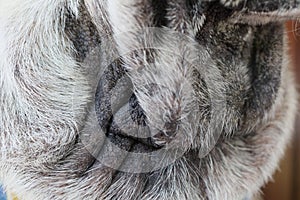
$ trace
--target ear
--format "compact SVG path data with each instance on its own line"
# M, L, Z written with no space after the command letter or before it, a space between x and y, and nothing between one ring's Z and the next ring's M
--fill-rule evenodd
M233 19L240 23L259 24L263 24L268 23L274 21L281 21L283 22L287 20L298 19L300 18L300 1L296 0L239 0L227 0L227 1L237 1L239 5L231 6L232 9L236 10L236 12ZM226 1L226 0L221 0L222 1Z

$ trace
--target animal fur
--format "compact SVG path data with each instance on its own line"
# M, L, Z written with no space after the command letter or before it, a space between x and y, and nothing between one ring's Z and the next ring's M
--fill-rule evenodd
M262 187L272 176L291 136L296 109L296 92L287 54L287 43L284 31L284 22L288 19L297 19L300 14L300 2L259 0L223 0L219 1L183 0L51 0L0 0L0 7L0 142L0 179L6 189L16 194L21 199L145 199L150 200L217 199L240 200L257 195ZM143 125L150 139L149 148L179 149L181 153L175 161L154 169L145 171L145 167L123 170L127 166L137 166L138 161L128 155L148 154L150 150L122 134L109 135L112 142L127 150L125 154L119 155L113 150L99 157L99 148L106 144L105 130L132 129L137 122ZM116 111L111 125L112 111L108 100L118 101L128 88L132 83L132 92L128 106L133 112L129 113L121 106ZM113 94L112 87L123 76L130 84L121 84ZM107 156L112 165L108 166L104 160ZM133 120L127 123L128 116L133 116ZM134 130L138 134L143 134L142 130ZM115 159L114 154L121 156ZM114 125L119 119L118 126Z

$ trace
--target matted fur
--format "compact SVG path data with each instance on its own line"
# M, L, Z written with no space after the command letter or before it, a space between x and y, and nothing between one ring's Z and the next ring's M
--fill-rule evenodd
M244 0L197 1L167 0L160 4L166 8L156 8L154 0L9 0L0 0L0 7L0 145L0 179L6 189L15 193L21 199L172 199L176 200L189 199L218 199L239 200L256 195L273 174L291 136L296 110L296 93L289 63L283 25L285 20L298 18L300 11L300 2L274 1L270 6L267 1ZM134 93L147 119L147 125L155 129L164 129L164 124L178 123L173 131L175 144L187 151L184 155L166 167L147 173L136 173L120 172L95 160L78 137L91 131L98 131L96 117L92 118L87 114L94 99L99 76L118 54L123 56L123 65L134 86ZM215 134L209 127L208 120L215 121L221 126L215 146L203 155L201 149L210 142L211 136ZM224 95L226 104L216 116L211 114L211 97L222 98ZM151 27L161 27L162 40L157 45ZM152 134L154 143L161 145L169 142L164 138L157 138ZM147 86L157 83L156 93L151 95ZM84 33L83 42L77 33ZM188 37L178 38L177 33Z

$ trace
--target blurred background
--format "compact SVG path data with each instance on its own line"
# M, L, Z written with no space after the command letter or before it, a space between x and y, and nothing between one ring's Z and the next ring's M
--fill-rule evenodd
M6 198L4 193L1 187L0 188L0 200L5 200Z
M298 117L295 126L295 134L291 144L288 148L284 158L280 164L280 168L277 172L274 177L274 181L271 181L264 189L264 200L300 200L300 103L298 103ZM295 71L298 91L300 92L300 22L292 21L287 23L287 34L289 38L289 48L290 54L292 61L293 66L292 66Z

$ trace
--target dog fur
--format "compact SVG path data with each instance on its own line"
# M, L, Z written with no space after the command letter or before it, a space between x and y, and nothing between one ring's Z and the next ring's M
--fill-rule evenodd
M254 197L271 177L290 139L296 112L297 97L287 51L287 39L284 33L284 22L288 19L297 19L300 14L300 2L283 1L229 0L214 1L152 0L11 0L0 0L0 138L0 179L6 189L13 192L21 199L161 199L205 199L214 200L218 199L241 200L247 197ZM151 129L152 144L179 148L184 150L184 154L168 165L150 172L132 173L115 169L96 160L81 137L102 131L95 124L102 120L107 110L98 110L94 115L90 112L95 102L98 81L118 55L122 55L122 65L133 86L133 93L146 118L145 122ZM154 135L158 130L162 130L163 135ZM99 104L100 108L107 108L106 104ZM111 67L118 74L117 68Z

